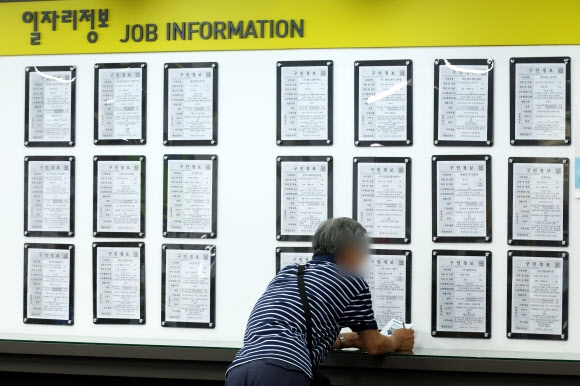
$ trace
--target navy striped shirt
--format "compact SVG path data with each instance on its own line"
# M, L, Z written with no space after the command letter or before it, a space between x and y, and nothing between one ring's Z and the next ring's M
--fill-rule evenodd
M312 315L313 329L313 363L311 363L306 337L305 317L298 289L297 276L298 265L290 265L283 268L271 282L251 313L244 338L244 346L238 353L230 368L255 360L274 359L286 362L302 369L308 376L312 377L312 365L317 366L324 360L342 327L349 327L355 332L371 329L377 329L377 324L374 318L369 287L361 277L346 272L339 267L331 256L315 256L306 266L304 278Z

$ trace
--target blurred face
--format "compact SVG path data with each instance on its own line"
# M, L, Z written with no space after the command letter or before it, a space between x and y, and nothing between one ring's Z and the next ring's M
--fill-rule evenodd
M365 243L364 245L358 244L354 244L347 247L345 247L336 260L338 265L347 270L353 272L362 272L364 268L367 261L368 255L368 247Z

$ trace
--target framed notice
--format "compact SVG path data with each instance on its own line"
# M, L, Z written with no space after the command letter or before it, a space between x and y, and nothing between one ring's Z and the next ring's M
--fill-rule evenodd
M491 338L491 251L464 251L434 250L432 258L432 337L473 338L487 339Z
M310 247L277 247L276 250L276 274L283 268L289 265L295 265L293 264L303 265L307 263L312 259L313 255L313 249Z
M212 146L217 145L218 133L218 64L214 62L204 62L202 63L166 63L164 74L164 134L163 143L167 146Z
M563 341L568 339L568 302L569 280L569 255L565 252L531 251L508 251L507 320L507 337L511 339L538 339Z
M412 92L413 68L412 60L401 60L355 61L354 66L355 92L355 146L403 146L412 145L413 137L413 96Z
M25 163L24 194L24 235L30 237L73 237L75 230L75 158L71 156L28 156L24 158Z
M93 243L93 324L145 324L145 245L141 242L105 242L103 243Z
M437 59L434 63L435 74L434 91L434 145L439 146L493 146L493 93L494 61L490 59Z
M164 155L164 193L163 216L163 236L178 238L215 238L217 234L217 178L218 168L216 155Z
M571 57L530 57L528 58L510 58L510 144L515 145L571 145Z
M517 158L511 157L508 162L508 245L558 246L569 246L569 158Z
M432 157L432 241L437 242L491 242L492 228L491 170L491 155L460 155L446 156L438 155Z
M71 147L75 145L76 88L76 66L48 66L42 67L30 66L25 68L25 136L24 145L28 147Z
M147 69L146 63L118 63L114 64L95 64L94 131L94 144L99 145L141 145L146 143Z
M215 328L216 298L215 282L216 278L216 249L214 245L185 245L163 244L162 249L162 270L161 325L165 327L210 328Z
M70 326L74 325L74 245L65 244L24 244L24 285L23 308L23 323L28 324L46 324Z
M309 146L332 145L333 139L333 62L328 60L320 61L285 61L277 63L277 145L282 146Z
M146 192L145 175L146 160L144 156L94 156L93 161L93 237L99 237L140 238L145 237L145 196Z
M371 243L375 244L388 243L406 244L411 242L411 159L407 157L395 158L363 157L354 157L353 162L353 219L361 223L367 230Z
M278 156L277 164L277 241L310 241L315 232L320 224L333 216L333 187L332 156Z
M369 260L364 277L369 286L371 294L374 314L377 322L380 328L384 327L390 320L395 319L407 323L411 323L411 291L412 269L412 256L411 251L397 250L373 249L369 251Z

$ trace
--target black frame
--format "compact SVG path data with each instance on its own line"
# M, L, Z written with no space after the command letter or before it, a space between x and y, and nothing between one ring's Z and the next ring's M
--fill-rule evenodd
M69 66L27 66L25 70L25 132L24 145L27 147L74 147L76 140L76 66L71 65ZM29 124L30 112L30 74L33 72L59 72L62 71L67 71L71 72L71 112L70 141L30 141L30 128Z
M486 147L493 146L494 136L494 130L493 126L494 122L494 63L493 59L436 59L434 62L434 135L433 142L435 146L469 146L473 147L480 146ZM448 63L454 65L484 65L488 67L488 78L487 133L487 139L484 141L470 141L440 140L438 136L439 132L439 71L439 67Z
M163 115L164 119L163 134L163 144L166 146L216 146L218 142L218 62L192 62L190 63L166 63L164 66L164 111ZM212 69L213 73L213 110L212 131L213 135L211 140L170 140L169 137L169 85L169 70L176 68L188 69L197 68L203 68Z
M26 324L36 324L55 325L70 326L74 325L74 298L75 276L75 246L71 244L52 244L40 243L36 244L26 243L24 246L24 266L23 277L24 281L23 302L23 322ZM27 302L28 290L28 275L29 249L52 249L65 250L69 251L69 317L67 320L47 319L28 318L27 315L28 306Z
M569 245L569 166L570 162L568 158L552 158L530 157L510 157L508 161L508 208L507 241L508 245L539 246L544 246L565 247ZM563 165L563 214L563 240L556 241L544 240L527 240L515 239L513 236L513 190L513 167L515 163L521 163L534 164L538 163L547 164L559 164Z
M277 247L276 250L276 274L283 268L285 268L281 266L281 257L282 253L305 253L310 254L312 255L314 251L312 247Z
M353 200L352 204L353 210L352 218L358 222L358 165L361 163L399 163L405 166L406 170L406 181L405 224L405 238L399 238L369 237L370 243L373 244L409 244L411 241L411 198L412 192L411 188L412 174L412 161L410 157L355 157L353 160Z
M514 146L570 146L572 141L571 138L571 57L514 57L510 59L510 144ZM521 63L530 64L561 63L566 63L566 87L565 140L530 140L516 139L516 110L515 106L516 100L516 66Z
M281 166L282 162L326 162L328 166L327 172L328 176L328 183L327 196L328 200L327 205L327 218L333 218L333 157L329 156L277 156L277 172L276 195L276 239L279 241L311 241L314 235L283 235L281 232L282 224L281 201L281 185L282 181L281 170Z
M413 143L413 61L409 59L401 60L381 60L355 61L354 66L354 78L355 82L354 99L354 142L355 146L364 147L391 146L411 146ZM360 111L359 100L360 78L359 70L361 66L375 66L380 67L403 66L407 66L407 126L406 130L407 136L406 140L401 141L385 140L373 141L375 140L361 140L359 137L359 117Z
M433 155L432 158L432 242L442 242L457 243L461 242L484 243L490 243L492 240L492 194L491 155ZM437 195L438 180L437 175L437 161L486 161L486 236L468 236L464 237L446 236L438 236L437 221L438 214Z
M431 309L431 333L432 337L454 338L463 338L490 339L492 330L491 318L492 306L492 255L491 251L459 250L433 250L432 255L432 286ZM486 332L482 333L476 332L437 331L437 264L439 255L448 256L480 256L486 258Z
M569 273L569 255L566 251L558 252L536 251L523 251L509 250L508 255L507 286L507 308L506 335L508 339L522 339L551 340L564 341L568 340L568 309ZM517 256L551 258L563 258L562 307L562 334L560 335L525 333L511 333L512 311L513 256Z
M164 155L163 204L163 237L170 238L189 238L212 239L217 237L217 221L218 175L218 159L217 155L183 155L168 154ZM205 160L212 160L212 223L211 227L212 229L210 233L187 232L168 232L167 227L168 191L168 162L171 160L188 160L192 161Z
M313 60L311 61L277 61L277 92L276 96L277 110L277 146L331 146L333 143L333 60ZM282 104L282 67L307 67L310 66L315 67L322 66L327 67L328 71L328 106L327 139L323 140L283 140L282 135L282 114L281 110Z
M24 158L25 163L24 184L24 236L31 237L73 237L75 232L75 156L28 156ZM41 162L43 161L58 161L69 162L70 168L70 184L69 188L70 192L69 219L70 228L68 232L62 231L28 231L28 207L29 185L29 166L30 162Z
M401 250L379 249L369 249L369 255L397 255L406 256L405 289L405 318L404 322L409 324L412 323L412 316L411 312L412 308L411 306L412 302L412 252L409 250ZM379 326L380 329L385 326Z
M168 327L195 328L213 329L216 325L216 245L210 245L176 244L162 244L162 260L161 305L161 327ZM180 322L166 321L166 304L165 300L166 296L166 253L167 249L180 250L210 250L210 323L200 323Z
M144 145L147 141L147 63L141 62L137 62L133 63L99 63L95 64L94 83L94 145ZM141 138L125 139L103 139L99 138L99 91L100 69L129 69L132 68L142 68L142 91L141 99L142 105L141 116Z
M93 271L92 275L93 283L93 324L117 324L144 325L146 322L146 303L145 258L145 244L142 242L96 242L92 244L92 267ZM97 318L97 308L98 298L97 287L98 249L99 247L110 248L140 248L140 319L124 319L102 318Z
M94 156L93 159L93 237L110 238L145 238L146 200L146 156ZM99 232L97 228L98 208L98 161L141 161L141 183L140 224L140 232Z

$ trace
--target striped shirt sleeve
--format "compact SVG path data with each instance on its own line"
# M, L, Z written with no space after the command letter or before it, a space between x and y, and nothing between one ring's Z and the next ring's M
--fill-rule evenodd
M353 299L345 310L340 322L341 327L347 327L356 332L372 329L378 329L377 323L376 323L372 307L371 294L368 286L365 286L363 290L357 295Z

